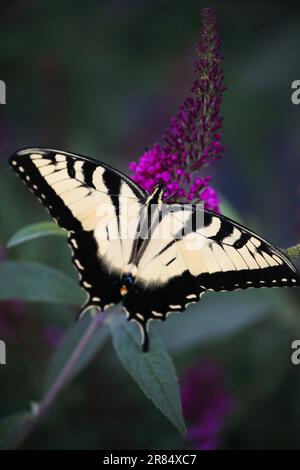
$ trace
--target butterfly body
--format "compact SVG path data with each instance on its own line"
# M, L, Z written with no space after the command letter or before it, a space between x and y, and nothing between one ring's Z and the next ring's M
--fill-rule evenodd
M148 350L147 324L154 319L165 320L169 313L184 311L189 303L197 302L204 292L243 289L251 287L268 287L295 286L300 284L299 275L293 264L276 248L261 237L237 223L225 217L192 205L172 204L163 204L163 187L157 187L150 195L127 176L102 162L66 152L48 149L35 148L21 150L11 156L10 163L13 169L48 210L54 220L69 233L68 242L72 250L72 260L79 274L81 286L87 294L87 300L79 315L83 315L91 305L105 310L110 306L121 302L129 320L135 320L141 328L143 335L143 349Z

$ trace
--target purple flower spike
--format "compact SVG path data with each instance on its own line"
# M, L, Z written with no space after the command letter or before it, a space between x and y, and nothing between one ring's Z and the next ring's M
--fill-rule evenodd
M218 36L218 28L214 11L210 8L204 8L202 12L202 25L201 38L197 48L198 59L196 63L195 71L196 77L192 85L191 94L182 103L177 114L171 119L169 127L163 135L163 144L156 144L139 158L138 163L134 162L130 163L130 169L134 174L134 180L150 192L160 183L167 187L165 197L172 196L171 200L181 202L204 202L207 209L219 212L219 201L216 191L209 185L210 177L201 178L198 173L203 167L220 158L224 149L220 142L221 138L220 130L223 122L220 112L222 97L224 91L222 65L223 58L220 53L221 42Z
M181 393L183 409L188 425L188 438L194 448L202 450L210 450L219 448L221 444L220 435L223 429L226 417L236 411L237 405L233 398L225 388L224 383L225 382L223 370L215 363L209 360L205 360L198 363L186 371L181 382Z

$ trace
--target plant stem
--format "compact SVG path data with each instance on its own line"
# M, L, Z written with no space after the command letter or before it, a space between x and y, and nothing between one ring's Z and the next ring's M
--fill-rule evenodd
M86 346L92 337L100 323L102 323L104 318L104 314L102 312L98 312L91 322L70 356L64 367L43 399L39 406L38 415L41 416L45 412L56 397L58 393L63 387L67 380L74 366L84 350Z
M31 432L38 420L43 416L50 406L67 381L72 370L87 345L93 336L98 327L104 321L104 313L99 311L92 320L89 326L75 347L66 363L47 393L46 394L33 412L32 419L28 420L18 434L10 446L10 448L15 449L19 447Z
M300 243L289 248L282 250L285 255L290 258L295 258L300 257Z

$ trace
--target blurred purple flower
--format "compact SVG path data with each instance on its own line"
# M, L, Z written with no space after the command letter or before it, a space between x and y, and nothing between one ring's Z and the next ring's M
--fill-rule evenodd
M44 339L47 345L54 349L54 348L58 347L62 339L64 332L63 328L57 325L51 324L49 324L44 327L42 332L43 336Z
M220 434L223 428L225 418L236 410L237 404L224 386L224 374L222 369L215 363L208 360L198 363L186 371L181 382L181 394L183 409L188 425L188 438L195 449L206 450L210 450L219 448L221 444L220 439Z
M199 170L220 157L224 147L220 144L221 135L219 131L222 126L223 119L220 114L220 109L224 88L223 84L222 59L220 52L221 43L218 34L218 29L215 14L211 8L204 8L202 12L202 25L201 38L197 47L198 59L195 69L196 76L191 89L191 95L186 98L181 105L177 114L171 119L170 126L163 135L163 145L156 144L142 155L137 162L130 162L130 169L134 174L132 178L149 192L153 191L156 185L161 184L166 185L165 198L171 197L175 200L183 202L196 202L203 201L206 208L219 212L219 200L215 190L209 184L211 177L199 177Z

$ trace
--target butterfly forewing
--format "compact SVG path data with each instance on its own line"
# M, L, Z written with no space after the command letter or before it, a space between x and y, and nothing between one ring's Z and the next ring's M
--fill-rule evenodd
M141 188L123 174L100 162L65 152L39 148L21 150L10 158L10 165L48 210L54 219L61 227L69 232L69 243L73 252L73 262L80 275L80 283L89 295L85 307L92 305L99 305L102 309L111 304L120 302L120 279L124 266L128 262L132 241L122 234L122 227L130 214L130 225L138 225L139 212L147 195Z

